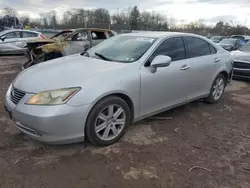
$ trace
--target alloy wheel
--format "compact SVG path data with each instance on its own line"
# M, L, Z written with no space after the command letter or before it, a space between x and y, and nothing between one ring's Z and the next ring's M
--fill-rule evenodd
M125 125L126 121L126 115L125 111L121 106L117 105L109 105L105 107L98 115L95 122L95 131L98 138L102 140L107 141L111 140L119 136L119 135L122 131Z
M223 78L219 77L215 82L213 86L212 97L213 95L214 100L219 100L222 95L224 91L225 84Z

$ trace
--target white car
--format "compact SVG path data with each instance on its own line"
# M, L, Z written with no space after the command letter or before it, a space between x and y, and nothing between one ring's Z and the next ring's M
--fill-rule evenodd
M26 50L25 45L26 47L26 41L30 40L31 39L45 38L42 34L42 33L34 31L26 30L6 30L1 32L0 33L0 55L4 55L21 54L25 52Z

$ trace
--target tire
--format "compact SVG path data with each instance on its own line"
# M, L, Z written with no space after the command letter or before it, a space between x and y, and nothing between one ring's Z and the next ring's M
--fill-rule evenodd
M219 74L215 79L210 90L209 96L206 98L205 99L206 102L212 104L218 103L223 95L224 93L224 92L226 85L226 80L223 74ZM220 87L217 85L220 80L223 82L221 86ZM218 94L214 95L214 92ZM216 90L217 88L217 91L214 90ZM216 86L216 89L215 88Z
M103 99L98 102L92 109L89 114L86 122L85 133L88 140L93 144L99 146L105 146L110 145L116 142L123 136L131 121L131 112L129 107L127 103L122 99L118 97L114 96L110 96ZM109 109L114 109L110 111Z

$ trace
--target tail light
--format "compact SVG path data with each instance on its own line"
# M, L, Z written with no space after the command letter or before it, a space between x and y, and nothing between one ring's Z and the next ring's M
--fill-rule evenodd
M40 34L40 38L45 39L45 36L42 34Z

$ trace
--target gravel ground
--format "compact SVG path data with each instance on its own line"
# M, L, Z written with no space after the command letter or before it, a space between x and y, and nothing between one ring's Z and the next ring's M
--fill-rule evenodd
M19 132L5 115L3 107L4 95L8 86L18 73L22 63L26 60L22 57L0 57L0 187L7 188L102 188L125 188L129 187L158 188L250 188L250 84L235 81L230 84L222 101L215 105L209 105L199 101L183 106L137 123L132 125L121 141L111 146L103 148L95 147L88 143L83 143L60 146L53 146L40 143Z

